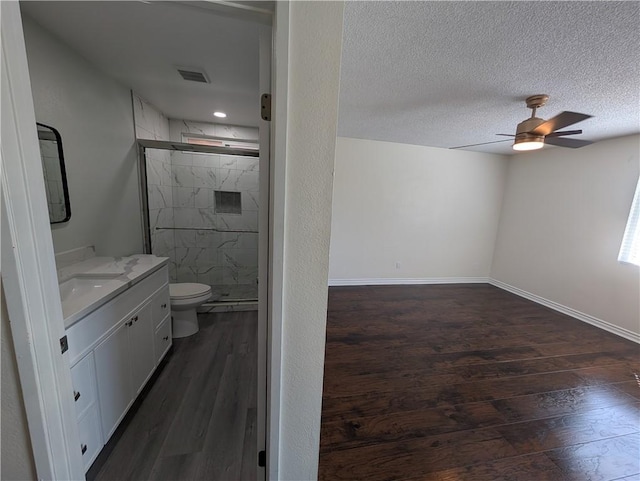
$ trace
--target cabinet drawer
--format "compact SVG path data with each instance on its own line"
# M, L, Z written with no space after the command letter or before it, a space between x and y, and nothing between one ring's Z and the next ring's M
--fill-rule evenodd
M170 299L169 286L167 285L160 290L153 296L152 303L152 317L153 315L154 328L158 328L170 311Z
M155 342L154 342L156 361L156 365L160 362L172 344L171 317L167 316L162 322L156 331L155 336Z
M71 368L71 372L76 411L78 418L96 401L97 397L95 378L95 373L94 354L91 352Z
M89 468L103 447L98 408L97 404L93 404L85 414L81 416L78 422L78 429L81 446L83 463L86 472Z

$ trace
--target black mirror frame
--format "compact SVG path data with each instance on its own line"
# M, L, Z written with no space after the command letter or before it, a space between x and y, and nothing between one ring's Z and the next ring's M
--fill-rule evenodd
M67 180L61 136L57 129L47 125L37 122L36 125L50 130L55 134L60 166L61 178L63 187L63 191L66 217L62 220L53 222L50 219L50 224L58 224L68 222L71 217L70 199Z

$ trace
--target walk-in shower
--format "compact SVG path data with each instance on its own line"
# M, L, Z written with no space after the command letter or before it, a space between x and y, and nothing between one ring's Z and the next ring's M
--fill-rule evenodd
M146 215L146 248L149 253L170 258L170 283L195 282L211 285L213 293L212 301L229 305L257 303L258 253L259 174L258 151L211 147L161 141L140 141L142 157L143 204Z

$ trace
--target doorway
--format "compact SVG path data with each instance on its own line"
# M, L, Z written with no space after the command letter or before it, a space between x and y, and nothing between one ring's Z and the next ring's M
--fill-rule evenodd
M260 345L258 349L262 354L259 357L262 361L257 362L256 370L257 370L266 374L264 366L266 366L264 359L266 356L266 335L262 335L258 334L258 338L261 339ZM250 297L245 298L255 303L256 298L258 300L259 308L258 310L259 314L258 318L265 320L266 318L266 313L263 308L265 306L266 296L259 294L254 294ZM258 418L262 417L262 422L258 422L259 426L257 430L263 434L258 436L258 451L264 450L264 409L258 409L259 413ZM256 277L260 277L264 276L265 282L261 282L258 286L261 291L267 288L266 278L267 274L265 270L259 267L258 268L258 272ZM266 381L267 380L261 379L258 382L258 386L259 398L264 396ZM264 170L264 177L261 173L260 178L261 187L264 185L264 180L266 177L267 186L268 188L268 157L266 167ZM258 240L258 248L263 254L267 252L268 247L264 247ZM260 321L258 321L258 330L261 331L266 332L266 326ZM259 197L267 196L268 200L268 190L260 188ZM266 257L261 254L258 259L261 266L267 262ZM263 138L263 130L266 126L259 121L260 137ZM266 222L268 227L268 219L263 218L258 215L258 224ZM267 230L260 228L257 230L265 232L265 239ZM31 7L29 8L38 8L39 4ZM268 152L268 144L265 148L265 152ZM120 5L127 6L126 2L124 2ZM262 151L263 145L261 141L260 146ZM97 2L87 2L95 5ZM262 405L264 408L265 402L263 399ZM91 159L87 157L86 161L89 162ZM49 4L56 2L43 2ZM175 6L172 8L183 8L181 7ZM187 8L193 8L193 4ZM261 203L266 207L267 203ZM110 133L105 131L105 135ZM221 191L222 194L227 191ZM256 109L258 105L256 101ZM266 136L268 139L268 132Z

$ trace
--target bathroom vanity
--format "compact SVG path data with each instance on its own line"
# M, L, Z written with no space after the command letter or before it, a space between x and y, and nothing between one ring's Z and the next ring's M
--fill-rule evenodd
M85 470L89 468L103 447L112 435L172 344L167 258L141 255L121 258L93 257L59 270L60 289L66 332L81 446Z

